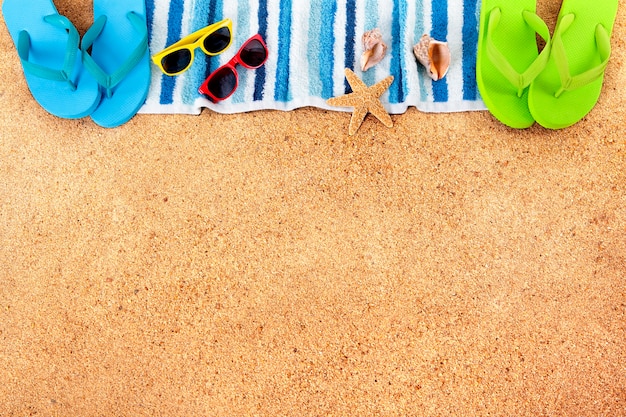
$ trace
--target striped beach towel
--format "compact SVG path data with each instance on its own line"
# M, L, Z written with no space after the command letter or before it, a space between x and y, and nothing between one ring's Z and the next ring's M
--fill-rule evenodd
M198 50L193 65L187 72L175 77L164 75L153 64L151 89L141 113L174 113L199 114L204 107L225 114L267 109L288 110L306 106L340 110L325 104L328 98L350 92L343 70L351 67L369 86L391 74L395 79L389 90L380 98L389 113L400 114L412 105L425 112L449 112L485 109L477 89L475 72L480 0L146 0L151 54L156 53L190 33L227 17L233 21L233 45L219 56L207 57ZM239 67L239 88L229 99L215 104L199 94L198 88L209 74L231 58L245 40L259 32L266 41L270 54L265 65L255 71ZM433 83L414 57L412 50L423 34L429 34L435 39L448 42L453 57L447 77ZM378 27L388 47L388 53L383 61L363 74L359 67L360 56L363 51L361 39L363 32Z

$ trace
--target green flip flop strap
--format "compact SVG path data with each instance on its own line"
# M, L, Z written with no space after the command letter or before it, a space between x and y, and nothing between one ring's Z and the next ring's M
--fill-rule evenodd
M486 38L487 46L486 50L489 58L494 65L509 82L518 89L518 97L522 96L524 91L531 83L544 69L549 59L550 49L550 33L548 28L544 21L535 13L526 10L522 12L523 17L526 23L540 36L545 40L546 45L542 51L523 73L519 73L511 64L508 59L498 48L493 41L493 34L497 31L501 16L501 9L495 8L490 11Z
M143 59L148 48L148 34L146 21L134 12L127 13L127 17L136 31L141 35L141 39L138 44L125 62L114 72L110 74L105 71L96 62L90 54L89 50L104 28L108 18L104 15L99 17L85 34L81 43L81 49L83 53L83 63L85 67L105 89L108 99L112 96L113 88L122 81L139 62Z
M555 94L556 99L564 92L578 89L602 77L609 61L611 53L610 36L606 28L600 24L596 25L595 37L597 48L601 63L578 75L572 75L570 69L565 46L564 47L562 36L575 20L575 14L567 14L562 17L561 21L558 25L554 35L552 52L559 74L561 82L561 86Z
M58 28L65 30L68 34L65 53L64 62L62 69L52 69L29 61L30 51L30 36L28 32L24 30L20 32L18 36L17 51L24 69L28 73L38 77L55 81L63 81L68 83L74 92L77 87L71 78L73 69L75 65L76 55L78 51L79 37L78 31L70 21L65 17L58 14L53 14L44 17L44 21Z

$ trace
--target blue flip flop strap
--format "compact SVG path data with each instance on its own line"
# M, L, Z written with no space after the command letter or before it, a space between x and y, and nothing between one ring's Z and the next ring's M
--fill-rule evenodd
M44 16L44 21L54 26L64 30L68 33L68 38L66 46L63 68L59 70L46 67L29 61L30 51L30 36L28 32L24 30L19 33L17 47L18 54L24 69L28 73L38 77L55 81L63 81L68 82L73 90L76 90L76 86L71 78L73 69L75 65L76 55L78 51L79 39L79 35L77 30L71 22L65 17L58 14Z
M88 51L101 33L107 21L107 17L103 15L99 17L85 34L81 43L83 63L85 67L106 90L107 97L111 97L113 88L126 77L135 66L143 59L148 48L148 34L146 21L138 15L131 11L126 15L134 28L142 37L138 44L125 62L114 72L110 74L103 70L101 66L97 64Z
M578 75L571 75L571 71L569 65L566 50L562 38L563 33L568 29L575 19L575 14L569 14L562 17L554 36L553 45L553 53L561 81L561 86L555 94L557 98L564 92L578 89L602 77L610 58L611 52L610 36L607 30L600 24L596 25L595 38L599 56L601 63Z
M524 91L541 72L545 67L549 59L550 49L550 35L548 27L545 23L536 13L524 10L522 14L525 21L537 34L543 38L546 44L542 51L523 73L519 73L510 63L506 57L497 47L493 41L491 34L496 31L500 21L501 13L500 9L494 8L490 13L488 24L487 47L487 51L489 58L495 66L510 83L518 89L518 97L522 96Z

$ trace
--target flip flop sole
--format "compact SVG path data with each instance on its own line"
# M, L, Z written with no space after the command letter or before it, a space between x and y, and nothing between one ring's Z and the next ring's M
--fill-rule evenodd
M19 42L20 34L28 33L29 44L27 49L28 65L44 67L50 70L60 70L64 68L69 38L68 31L45 20L46 16L58 16L57 21L64 21L71 25L66 19L59 16L56 8L51 0L4 0L2 10L5 22L17 49ZM35 100L48 112L58 117L67 118L80 118L89 115L96 107L100 100L100 94L97 82L82 66L80 50L76 44L75 56L69 80L73 83L74 87L69 82L45 78L24 67L25 78L30 91Z
M552 129L561 129L575 124L587 115L595 106L600 96L604 79L604 69L610 54L610 38L618 7L618 0L565 0L559 13L553 41L553 49L545 69L532 83L529 94L529 108L536 121L544 127Z

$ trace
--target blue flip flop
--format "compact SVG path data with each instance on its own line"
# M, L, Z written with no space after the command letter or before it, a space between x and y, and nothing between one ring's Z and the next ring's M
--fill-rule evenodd
M73 24L65 17L59 14L51 0L4 0L2 10L5 22L18 52L23 68L26 81L32 95L45 110L56 116L64 118L80 118L89 115L99 104L101 94L96 81L82 66L82 54L78 47L79 35Z
M104 127L115 127L125 123L133 117L144 103L148 93L150 82L150 67L145 4L145 0L94 0L94 23L84 36L81 45L84 66L98 82L102 91L102 101L91 116L95 123Z

